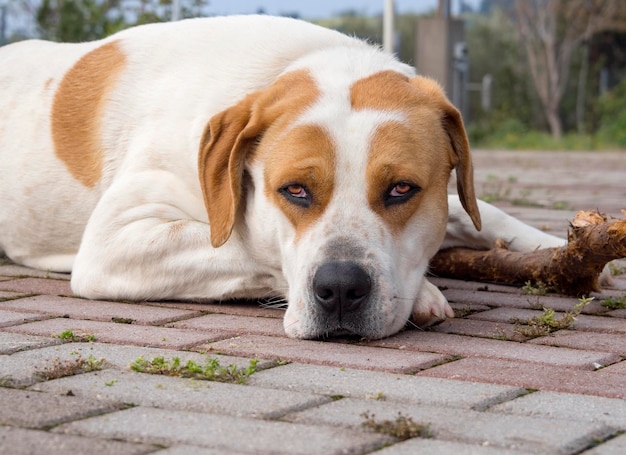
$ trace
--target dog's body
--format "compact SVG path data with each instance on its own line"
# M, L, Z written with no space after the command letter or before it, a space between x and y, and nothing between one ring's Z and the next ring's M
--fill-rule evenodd
M471 161L462 121L434 82L414 76L414 70L366 43L304 22L261 15L193 20L131 28L99 42L70 45L29 41L0 48L0 249L16 262L39 269L72 272L72 289L77 295L96 299L177 299L214 300L284 296L289 300L284 326L289 336L309 338L348 332L373 339L400 331L410 316L422 324L454 315L441 293L423 278L429 261L444 240L448 211L447 184L451 169L456 167L460 198L451 195L447 245L487 247L499 236L521 250L560 245L563 241L534 230L486 204L480 204L486 229L478 234L462 206L480 228L480 216L473 189Z

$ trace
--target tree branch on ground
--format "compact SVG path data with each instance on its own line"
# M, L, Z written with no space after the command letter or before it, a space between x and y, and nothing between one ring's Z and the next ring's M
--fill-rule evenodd
M433 275L442 277L520 285L530 282L541 282L561 293L581 297L600 290L598 279L605 265L612 260L626 257L626 219L608 219L605 215L591 211L581 211L576 214L568 234L568 244L560 248L545 248L526 253L509 251L503 241L497 241L493 250L481 251L464 248L452 248L441 251L431 261L430 270Z

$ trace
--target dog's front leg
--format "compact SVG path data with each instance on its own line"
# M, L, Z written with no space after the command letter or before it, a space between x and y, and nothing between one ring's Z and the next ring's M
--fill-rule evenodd
M106 191L89 220L74 266L72 276L72 289L77 295L93 299L127 299L132 300L177 299L205 299L216 300L232 297L257 297L273 287L272 271L255 261L246 249L242 234L235 229L230 240L219 248L212 248L210 240L210 231L200 194L190 190L190 185L168 172L150 171L118 181Z
M543 232L507 214L498 208L492 205L479 200L478 204L481 215L483 228L478 232L474 227L471 220L464 210L457 195L448 195L449 215L446 236L441 248L462 247L484 250L493 248L497 239L503 240L511 251L528 252L540 248L560 247L566 244L566 240Z

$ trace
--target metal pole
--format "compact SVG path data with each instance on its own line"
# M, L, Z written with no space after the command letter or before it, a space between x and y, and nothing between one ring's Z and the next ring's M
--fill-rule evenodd
M177 21L181 19L181 5L180 0L172 0L172 6L171 21Z
M383 48L386 52L393 53L394 51L394 0L385 0L384 4L383 25Z

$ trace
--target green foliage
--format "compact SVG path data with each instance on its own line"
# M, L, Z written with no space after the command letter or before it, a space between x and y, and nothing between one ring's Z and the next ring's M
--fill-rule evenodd
M172 12L171 8L172 0L42 0L36 14L36 19L42 38L55 41L72 42L88 41L103 38L122 29L135 25L169 20ZM182 17L193 17L202 15L203 0L182 0Z
M612 310L621 309L626 309L626 294L621 297L611 297L607 298L600 302L601 305Z
M77 342L92 342L96 340L95 335L86 333L80 334L76 334L71 330L69 329L64 331L57 336L64 341Z
M600 97L598 101L600 116L600 125L598 133L599 138L605 142L614 144L619 147L626 148L626 77L611 90Z
M204 365L202 365L194 361L190 360L183 364L178 356L168 360L163 357L156 357L149 361L141 357L133 362L130 366L132 370L143 373L189 378L212 381L223 382L228 382L241 384L245 383L252 374L256 372L257 359L250 360L249 366L244 369L240 369L236 365L232 364L226 367L221 366L217 358L208 358Z
M565 312L562 317L557 319L555 310L548 308L543 308L543 314L525 321L517 321L515 325L515 332L527 337L532 337L545 336L555 331L569 328L574 322L584 307L593 301L593 297L589 298L581 298L572 310Z

